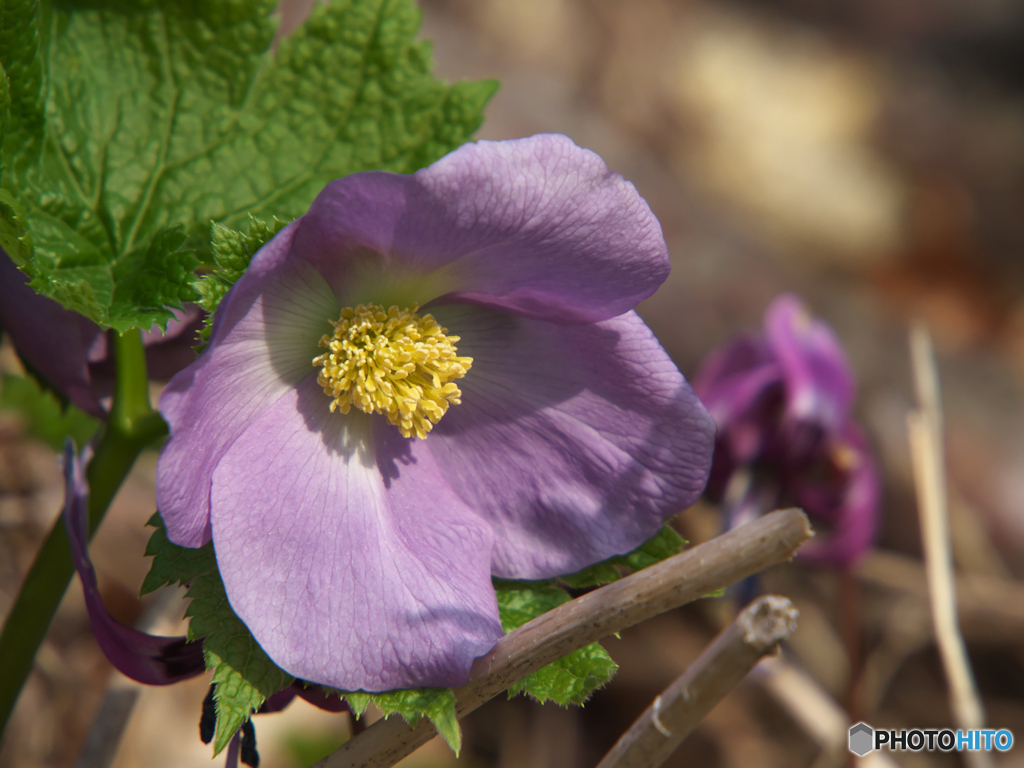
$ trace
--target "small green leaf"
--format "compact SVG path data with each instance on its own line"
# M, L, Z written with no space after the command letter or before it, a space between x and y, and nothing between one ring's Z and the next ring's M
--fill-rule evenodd
M215 695L217 720L213 746L215 755L224 749L237 730L262 704L266 698L290 684L295 679L273 663L230 607L217 567L212 542L199 549L179 547L168 540L160 517L156 513L148 523L156 528L146 549L146 555L154 558L152 566L143 583L142 595L164 585L181 583L190 585L186 596L192 600L185 614L190 620L188 639L203 638L207 669L213 669L213 682L217 684Z
M570 704L583 705L593 692L608 683L619 668L599 643L593 643L553 662L510 687L509 696L525 693L542 703L551 700L563 706Z
M190 548L177 546L169 541L159 513L154 513L146 524L156 529L151 536L144 554L153 558L150 569L143 581L139 596L148 594L165 585L190 584L194 579L210 577L211 571L216 571L216 563L211 543L201 548Z
M632 552L603 561L574 574L559 577L558 581L525 582L494 580L503 628L506 633L572 599L557 582L575 588L584 588L613 582L622 577L622 571L637 571L678 553L686 542L668 526L664 526L657 534ZM524 692L541 702L552 700L562 705L583 704L592 692L606 684L616 672L617 666L600 644L594 643L570 654L537 671L509 688L509 696Z
M600 644L594 642L538 670L509 688L509 697L523 692L542 703L550 699L563 706L573 703L582 705L593 692L607 683L616 672L617 666ZM569 595L552 581L542 582L515 582L494 579L503 629L507 633L571 599Z
M411 725L415 725L422 716L428 718L453 751L457 757L461 749L461 731L456 714L455 706L456 700L453 691L448 688L418 688L420 689L399 690L380 693L354 692L335 692L345 698L355 717L361 717L370 703L375 704L383 713L386 718L398 713Z
M499 614L503 629L506 634L533 619L572 599L567 593L552 581L530 582L493 579L498 601Z
M73 438L77 446L84 446L90 441L100 425L98 421L72 405L62 406L53 393L42 389L31 378L4 373L0 387L0 410L15 414L24 424L26 435L43 441L59 452L67 436Z
M288 223L275 217L269 223L250 214L246 233L216 223L212 225L211 239L214 264L210 272L195 280L195 287L200 297L199 304L207 313L203 329L199 332L202 343L199 352L208 343L215 312L221 300L247 269L255 253L275 236Z
M669 525L661 527L658 533L639 547L628 554L614 557L596 564L574 574L561 576L558 578L572 588L582 588L616 582L622 575L619 569L629 572L636 572L679 553L687 543Z
M208 283L213 276L229 289L239 279L248 267L256 252L289 223L274 217L269 223L250 214L246 232L237 231L216 223L212 227L211 239L215 268L212 275L200 279L199 284ZM216 304L203 307L210 311L216 310Z

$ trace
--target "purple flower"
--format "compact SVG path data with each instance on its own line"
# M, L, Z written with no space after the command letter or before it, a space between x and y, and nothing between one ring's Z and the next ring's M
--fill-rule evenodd
M854 376L841 345L828 325L810 317L797 297L783 294L767 308L762 334L743 334L706 357L693 385L718 425L715 456L708 492L713 498L725 500L733 526L770 508L791 503L801 505L819 524L820 534L799 551L803 560L849 564L870 546L876 528L880 493L879 475L863 435L850 416L855 390Z
M83 586L86 606L97 641L109 661L122 673L133 680L150 685L165 685L190 678L205 672L205 667L201 641L187 642L187 638L155 636L123 625L114 619L104 605L98 588L96 575L88 553L88 488L82 468L88 457L78 457L72 441L67 440L64 451L65 499L63 518L69 537L73 560Z
M0 249L0 328L8 333L22 360L72 403L95 418L106 419L105 400L113 393L114 367L110 352L110 332L105 332L94 322L31 289L27 278L14 264L5 252ZM202 311L194 305L186 305L185 309L176 311L165 332L156 327L143 333L150 378L166 380L195 360L196 333L202 325Z
M660 226L634 187L564 136L544 135L527 139L466 145L415 175L363 172L330 183L305 215L264 246L218 309L210 345L198 361L170 381L159 405L172 430L158 464L157 499L171 541L195 548L212 538L230 603L275 663L297 677L349 690L457 685L467 680L472 659L488 651L502 634L491 577L541 580L633 549L656 532L667 517L692 503L704 487L711 460L715 424L633 307L665 281L670 266Z
M107 610L98 588L96 574L88 552L88 486L82 469L91 455L91 448L86 448L79 457L70 438L64 448L65 502L62 516L68 534L73 561L82 583L86 607L97 642L110 663L124 675L140 683L151 685L166 685L198 676L206 671L202 639L189 642L185 636L168 637L152 635L121 624ZM304 681L296 680L292 684L268 697L256 714L278 712L285 709L297 695L317 707L330 712L350 711L345 700L328 693L320 686L308 686ZM212 687L203 707L200 729L207 744L212 738L216 720ZM250 754L255 755L255 734L251 722L247 721L242 728L242 737L248 737ZM237 733L232 741L237 756L234 763L228 757L228 765L237 764L238 745L245 742ZM248 761L250 765L258 764L258 758Z

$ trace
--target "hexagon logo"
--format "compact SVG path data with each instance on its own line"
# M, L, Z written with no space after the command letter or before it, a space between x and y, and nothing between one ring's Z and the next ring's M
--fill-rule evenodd
M865 723L861 722L849 728L849 750L860 757L864 756L873 750L873 729Z

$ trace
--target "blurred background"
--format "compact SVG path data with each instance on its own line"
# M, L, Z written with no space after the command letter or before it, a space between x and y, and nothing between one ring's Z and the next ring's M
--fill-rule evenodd
M877 727L954 727L925 597L905 416L913 401L906 333L911 319L926 320L935 340L944 397L954 555L959 574L976 586L961 593L962 624L991 728L1008 728L1024 739L1024 595L1024 451L1024 4L1010 0L630 0L423 0L423 36L433 39L438 75L447 79L494 77L503 81L479 137L495 140L556 131L595 151L638 187L662 223L673 261L673 274L639 310L688 377L707 352L740 329L759 327L765 306L780 292L795 291L838 332L859 377L857 412L884 470L883 522L876 557L857 575L861 615L852 630L844 625L839 575L790 563L765 575L765 587L793 599L802 616L785 656L835 708L857 690L857 717ZM138 695L113 766L209 765L211 751L197 739L200 705L209 683L202 679L164 689L138 689L112 671L93 640L77 579L61 606L0 750L1 768L75 765L108 691L107 709ZM406 766L591 767L656 695L693 660L716 632L725 603L707 600L647 622L604 644L622 669L582 710L537 705L527 700L493 701L464 721L464 750L459 761L437 739L407 761ZM847 756L827 753L810 693L799 700L750 678L717 707L668 764L701 768L845 765ZM0 616L5 614L63 498L54 449L27 434L22 419L0 413ZM146 454L136 467L91 547L104 596L113 613L128 624L140 619L137 590L147 569L145 520L152 514L155 454ZM348 737L347 715L328 715L298 701L285 712L255 719L263 768L307 766ZM698 504L675 522L693 542L712 537L720 526L715 508ZM162 634L184 633L179 601L158 595L147 603ZM900 766L959 766L956 754L891 753ZM1000 767L1024 766L1024 747L993 756ZM3 371L19 370L9 345L0 350ZM863 653L850 659L850 631Z

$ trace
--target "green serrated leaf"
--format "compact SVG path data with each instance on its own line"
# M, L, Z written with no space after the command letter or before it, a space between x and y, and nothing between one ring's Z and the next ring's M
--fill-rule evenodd
M59 451L67 437L74 438L76 445L83 446L89 442L99 427L100 422L72 405L64 407L52 393L44 390L31 378L4 373L0 382L0 410L12 413L24 422L25 434L42 441Z
M209 340L214 318L214 313L221 300L246 270L256 252L289 223L274 217L269 223L250 214L246 233L216 223L212 225L211 237L213 260L213 269L208 273L196 279L194 285L200 297L199 305L208 312L199 335L202 342L197 350L201 351Z
M600 644L594 643L572 653L533 673L509 688L509 697L521 693L529 695L542 703L551 700L563 706L573 703L582 705L593 692L607 683L619 668ZM506 633L570 600L570 596L553 582L516 582L494 579L502 627Z
M0 146L2 146L3 140L9 130L11 117L10 109L11 105L11 91L9 78L0 60Z
M0 139L6 138L8 132L24 143L39 144L44 119L41 88L43 69L39 54L40 40L40 20L43 12L39 0L5 0L0 11L0 61L5 74L8 110L6 130Z
M535 618L570 600L571 596L552 581L531 582L494 579L493 581L497 596L500 618L503 630L506 634Z
M111 325L117 330L122 331L135 324L146 327L158 322L166 325L164 305L179 307L184 303L197 300L200 295L192 284L193 272L200 263L191 249L183 248L187 236L181 224L158 231L146 248L127 255L116 263L112 275L115 288L110 306L111 318L120 318L133 314L133 319L126 328L124 322L112 321Z
M208 670L213 669L212 683L216 684L214 695L216 718L216 728L212 744L215 756L228 746L232 737L263 703L267 697L248 681L244 673L223 661L217 654L204 650L204 656Z
M8 76L9 126L2 143L2 186L19 204L0 208L0 236L22 242L23 253L12 255L30 277L32 287L101 324L121 330L170 319L169 309L192 297L191 255L168 242L175 227L183 227L201 259L209 258L208 226L212 220L237 229L250 213L269 221L274 214L288 220L301 216L327 181L366 169L413 172L465 142L482 122L481 110L496 88L495 82L443 84L432 76L429 44L414 39L421 17L411 0L339 0L317 6L307 24L280 44L276 57L266 52L275 33L274 0L150 0L146 2L62 3L51 11L47 3L7 0L0 18L0 58Z
M461 749L461 732L455 709L456 699L452 690L447 688L421 688L408 690L399 690L381 693L351 692L339 692L347 701L355 717L361 717L370 702L380 708L386 718L398 713L411 725L415 725L422 716L428 718L453 751L457 757Z
M25 218L16 199L8 190L0 188L0 246L9 255L16 265L24 264L31 256L33 250L31 238Z
M669 525L661 527L658 533L639 547L628 554L614 557L596 564L574 574L559 576L560 580L574 588L583 588L611 583L619 579L623 574L619 571L635 572L675 555L687 544Z
M215 267L213 275L229 288L240 278L247 268L256 252L289 223L274 216L270 223L250 214L247 227L244 233L219 224L213 224L211 239ZM216 305L203 308L213 311ZM206 282L208 278L204 278L199 282Z
M608 683L619 668L599 643L593 643L553 662L510 687L509 696L525 693L542 703L551 700L563 706L570 704L583 705L593 692Z
M503 629L506 633L572 599L557 582L579 589L613 582L622 577L622 571L637 571L678 553L686 543L672 528L666 525L654 536L632 552L603 561L574 574L559 577L558 581L525 582L494 580ZM523 679L509 689L509 696L524 692L541 702L551 700L564 706L570 703L581 704L596 690L608 682L617 670L617 666L600 644L594 643L564 657Z
M140 591L145 594L161 586L180 583L189 585L187 596L191 601L185 615L190 618L188 640L203 638L207 668L213 670L213 682L217 684L215 695L217 721L213 745L215 755L224 749L238 729L269 696L290 684L295 679L274 664L230 607L216 563L212 542L199 549L179 547L169 541L159 515L155 514L147 523L156 528L147 546L146 555L155 558Z
M371 703L377 706L386 718L398 713L411 725L415 725L423 717L427 717L446 741L450 748L458 755L461 749L461 730L456 716L454 691L447 688L424 688L392 691L380 693L368 693L364 691L351 692L325 688L345 699L353 715L357 718L361 718Z

